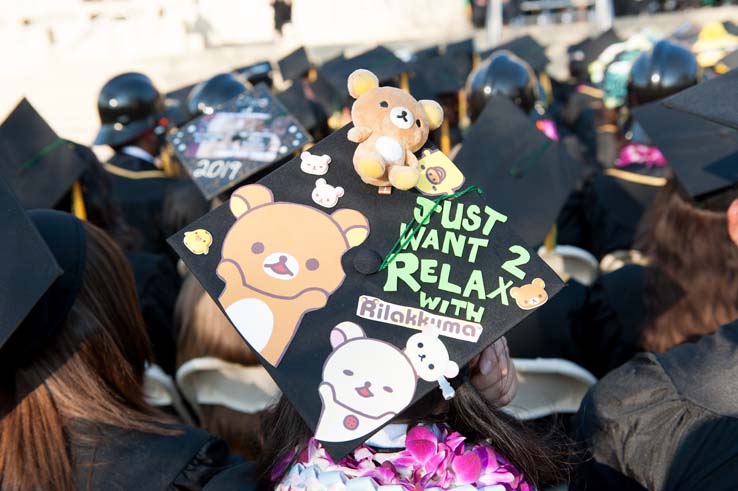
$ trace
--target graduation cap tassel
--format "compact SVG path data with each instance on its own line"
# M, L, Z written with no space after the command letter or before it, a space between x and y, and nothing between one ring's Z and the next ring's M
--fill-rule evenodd
M444 154L449 155L451 150L450 130L448 121L445 118L442 123L441 128L440 144L441 150Z
M549 231L546 236L544 240L544 244L546 252L552 252L555 250L557 242L557 226L558 225L554 224Z
M315 67L311 67L308 72L307 77L308 79L311 83L316 81L318 77L318 73L316 68Z
M434 205L423 217L416 225L415 217L410 221L404 230L382 262L378 270L381 271L387 268L394 260L398 254L402 251L418 232L421 227L427 224L433 214L444 201L461 197L470 192L474 191L481 195L483 192L478 186L469 186L463 190L449 195L444 195L433 200Z
M400 74L400 88L404 91L409 93L410 92L409 87L409 82L408 73L404 72Z
M86 210L83 197L82 189L79 181L78 180L74 182L72 188L72 212L79 220L87 221L87 217Z
M469 119L467 116L467 102L466 91L463 89L458 92L458 115L459 127L463 129L469 127Z
M62 138L57 138L55 141L41 149L38 153L23 163L20 167L21 172L25 171L32 167L44 157L48 155L62 145L69 142Z

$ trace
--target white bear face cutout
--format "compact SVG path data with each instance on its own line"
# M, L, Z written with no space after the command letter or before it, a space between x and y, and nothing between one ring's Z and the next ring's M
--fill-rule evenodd
M396 414L406 407L411 401L416 389L416 375L411 364L402 352L394 346L383 341L368 338L364 335L349 340L339 345L327 359L323 371L323 382L331 385L334 390L336 401L342 405L369 417L377 418L390 412Z
M344 195L344 189L341 187L335 187L327 183L326 180L321 178L316 181L316 186L312 193L312 198L315 203L326 208L333 208L338 203L338 199Z
M321 176L324 175L328 172L331 159L329 155L314 155L307 151L301 152L301 170L308 174Z
M459 368L456 362L450 360L449 354L445 346L439 338L434 333L421 332L410 337L407 342L405 352L408 358L412 364L419 378L431 382L438 381L442 378L453 378L457 376L459 372Z

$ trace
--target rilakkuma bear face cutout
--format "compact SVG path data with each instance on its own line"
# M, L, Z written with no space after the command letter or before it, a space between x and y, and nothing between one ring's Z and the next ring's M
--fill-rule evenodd
M307 174L323 176L328 172L331 159L329 155L314 155L307 151L303 151L300 156L301 160L301 170Z
M546 303L548 299L548 295L545 289L545 282L540 278L535 278L531 283L520 287L515 287L510 289L510 296L516 300L518 307L524 310L531 310L537 308Z
M315 434L316 439L326 442L337 442L350 441L372 433L389 421L410 404L416 389L416 374L410 361L402 351L392 344L376 339L368 338L361 327L351 322L343 322L332 329L330 339L333 351L326 360L323 369L323 380L318 389L323 406Z
M341 262L342 255L351 248L362 243L369 235L369 225L365 216L355 210L341 209L330 215L308 206L284 202L274 202L271 190L261 185L247 185L235 191L229 203L230 209L236 220L226 235L223 243L221 260L217 267L217 275L226 285L218 299L230 320L252 347L273 366L278 365L298 327L304 314L323 307L332 293L341 285L345 277Z
M455 378L459 372L459 367L457 363L451 360L447 349L436 333L428 330L409 337L405 350L405 354L411 362L419 378L429 382L438 382L445 399L451 399L455 394L447 379Z
M349 76L348 85L350 95L356 99L352 107L351 114L354 127L348 133L349 140L358 144L353 157L354 168L365 183L381 187L392 186L401 190L408 190L417 185L420 175L417 159L414 154L426 143L430 131L440 127L443 120L443 110L437 102L429 100L418 101L405 91L392 87L380 87L377 77L370 71L361 69L355 71Z

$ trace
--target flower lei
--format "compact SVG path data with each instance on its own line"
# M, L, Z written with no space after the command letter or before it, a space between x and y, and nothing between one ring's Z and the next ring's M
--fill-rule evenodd
M625 167L634 164L644 164L648 166L659 167L667 166L667 162L662 153L655 147L637 143L628 143L621 151L615 163L619 167Z
M322 491L437 491L446 490L469 491L477 490L492 491L534 491L534 487L527 483L519 470L486 444L465 445L465 437L443 425L415 426L407 433L405 450L393 453L380 453L366 445L362 445L351 454L336 463L327 454L318 441L311 439L307 448L287 472L276 487L275 491L294 491L299 490ZM272 474L273 480L284 473L295 454L289 455L276 466Z

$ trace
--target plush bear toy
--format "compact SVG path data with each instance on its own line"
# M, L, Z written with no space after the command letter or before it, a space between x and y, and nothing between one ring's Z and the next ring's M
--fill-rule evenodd
M377 77L371 71L360 69L353 72L348 79L348 89L351 96L356 99L352 107L351 114L354 127L348 132L348 140L359 144L354 153L353 162L356 171L365 183L383 188L391 186L401 190L407 190L416 186L420 176L417 159L414 154L426 143L430 131L440 127L443 120L443 110L437 102L430 100L418 101L405 91L392 87L380 87Z

